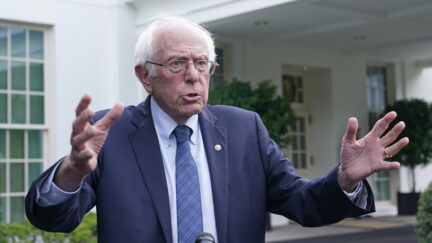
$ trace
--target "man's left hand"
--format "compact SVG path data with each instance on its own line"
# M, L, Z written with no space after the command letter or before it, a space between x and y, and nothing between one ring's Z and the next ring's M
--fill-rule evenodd
M400 166L399 162L390 162L384 160L393 156L409 143L409 139L406 137L399 139L397 142L393 143L405 127L404 121L397 123L390 131L383 135L391 123L397 116L396 112L389 112L384 117L377 121L371 131L361 139L357 140L356 138L358 127L358 123L356 118L349 118L346 132L343 138L340 155L341 159L338 175L338 181L341 188L346 192L353 192L357 187L359 182L374 173L383 170L389 170L398 169Z

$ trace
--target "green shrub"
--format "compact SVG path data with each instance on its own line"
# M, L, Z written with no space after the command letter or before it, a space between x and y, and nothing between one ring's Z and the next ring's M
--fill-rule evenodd
M39 242L38 239L42 239L46 243L93 243L97 243L97 221L95 213L88 213L83 219L80 225L70 234L49 232L42 231L36 228L27 220L20 223L0 224L0 243L6 243L13 242L26 243Z
M70 235L70 242L75 243L97 243L97 218L95 213L91 213L86 215L81 223Z
M432 183L430 183L428 187L421 195L419 201L418 207L418 211L416 217L417 221L416 226L416 230L418 237L419 243L432 243Z
M386 112L391 111L397 112L398 116L396 120L392 122L391 127L399 121L404 121L406 126L400 137L408 137L410 141L408 146L404 147L399 153L392 157L392 161L399 161L401 165L409 167L411 171L412 185L411 191L415 193L416 186L416 182L414 169L420 165L426 165L432 158L432 107L425 100L419 99L412 99L408 100L399 100L386 108Z

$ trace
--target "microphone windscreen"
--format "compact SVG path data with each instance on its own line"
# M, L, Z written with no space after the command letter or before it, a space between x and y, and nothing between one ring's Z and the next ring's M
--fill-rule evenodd
M215 239L212 234L205 232L201 233L197 236L197 237L195 241L195 243L216 243Z

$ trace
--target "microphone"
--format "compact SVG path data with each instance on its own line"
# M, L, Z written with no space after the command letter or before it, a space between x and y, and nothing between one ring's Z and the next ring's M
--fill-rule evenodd
M195 243L216 243L216 242L212 234L205 232L201 233L197 236L197 237L195 241Z

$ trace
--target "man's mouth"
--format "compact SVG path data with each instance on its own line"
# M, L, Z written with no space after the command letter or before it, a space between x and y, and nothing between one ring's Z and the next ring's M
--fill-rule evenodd
M183 96L183 98L187 101L195 101L199 99L200 97L201 96L197 93L189 93Z
M199 95L196 93L190 93L186 95L189 97L194 97Z

